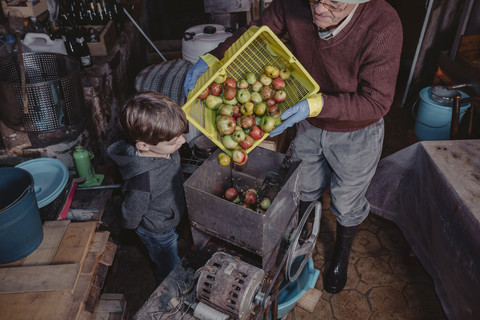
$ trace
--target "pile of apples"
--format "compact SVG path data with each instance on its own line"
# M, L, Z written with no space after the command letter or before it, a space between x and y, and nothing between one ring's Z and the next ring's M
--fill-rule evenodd
M226 75L217 76L211 84L199 95L198 99L204 100L206 108L216 111L216 127L222 139L222 144L228 149L232 151L232 159L236 165L244 165L248 159L248 155L245 150L249 149L254 143L281 123L279 105L286 100L285 81L291 76L291 71L287 68L280 68L268 64L258 78L253 72L248 72L243 79L235 79Z
M239 189L234 187L230 187L225 190L224 195L225 199L234 203L240 205L245 208L256 211L261 214L265 214L266 210L270 207L271 203L272 202L270 198L266 197L259 199L257 190L253 188L250 188L244 192L239 192Z

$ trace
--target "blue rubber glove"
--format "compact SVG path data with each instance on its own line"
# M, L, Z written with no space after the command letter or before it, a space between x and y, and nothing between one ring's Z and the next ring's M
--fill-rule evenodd
M285 110L279 117L284 121L272 131L270 133L270 138L278 135L288 128L310 116L310 109L308 101L305 99L300 101L291 107Z
M198 59L198 60L188 72L185 78L184 87L185 95L188 99L188 95L190 91L194 88L198 79L203 73L207 71L209 67L207 63L201 58Z

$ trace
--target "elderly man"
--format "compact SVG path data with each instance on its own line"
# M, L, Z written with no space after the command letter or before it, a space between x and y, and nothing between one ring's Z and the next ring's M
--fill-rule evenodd
M324 191L330 188L331 196L331 209L337 220L337 234L333 257L324 278L324 289L330 293L338 293L344 288L347 278L348 260L351 246L359 225L369 214L370 206L364 195L374 174L381 155L384 133L383 117L388 112L393 100L401 53L403 36L401 22L395 10L384 0L349 0L337 1L295 0L274 0L259 19L250 25L268 25L277 36L289 35L289 46L295 56L320 86L320 92L292 106L280 115L283 123L270 133L272 137L281 133L287 128L295 125L296 131L294 156L302 160L302 179L300 213L302 214L311 202L320 199ZM186 93L193 88L199 76L208 69L208 64L215 59L221 59L228 48L249 26L238 31L215 49L201 58L187 74L185 85Z

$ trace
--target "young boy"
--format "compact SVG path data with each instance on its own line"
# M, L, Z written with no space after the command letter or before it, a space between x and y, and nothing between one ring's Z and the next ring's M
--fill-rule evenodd
M124 228L134 229L142 242L147 247L151 260L156 264L155 275L159 284L179 262L177 241L178 237L176 230L186 206L183 187L184 179L178 149L186 142L182 134L186 130L188 123L184 111L173 101L164 95L153 92L142 92L134 95L127 101L119 114L119 120L125 135L126 139L115 142L107 150L109 157L117 164L124 183L122 189L124 197L122 205L122 223Z

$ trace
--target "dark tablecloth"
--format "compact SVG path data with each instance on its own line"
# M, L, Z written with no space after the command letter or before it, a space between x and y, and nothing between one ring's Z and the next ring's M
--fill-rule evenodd
M480 140L466 140L452 141L425 141L417 143L385 158L380 161L378 168L367 193L367 197L371 204L371 211L396 223L401 230L413 250L433 279L438 296L449 319L478 319L480 313Z

